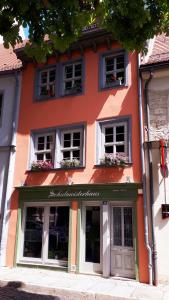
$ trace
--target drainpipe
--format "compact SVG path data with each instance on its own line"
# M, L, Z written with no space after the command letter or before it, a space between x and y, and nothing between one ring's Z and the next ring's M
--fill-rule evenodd
M146 111L147 124L148 134L148 154L149 168L149 172L150 192L150 196L151 216L151 221L152 241L152 252L153 266L154 274L153 283L156 287L158 285L158 281L157 264L157 253L156 244L155 231L154 212L154 191L153 172L153 164L152 153L152 149L150 141L150 116L149 105L148 88L151 81L153 77L153 74L151 70L149 72L149 78L146 80L145 85L145 90L144 94L145 100L146 107L145 105Z
M148 253L148 263L149 279L149 283L151 286L153 282L152 269L152 250L149 243L149 233L148 216L147 197L146 178L145 166L144 162L145 162L144 143L143 121L143 115L142 96L142 88L141 79L139 75L140 59L140 53L138 56L138 74L139 82L138 86L139 106L139 112L140 132L140 142L141 162L142 174L143 190L143 194L144 220L144 232L145 242Z
M20 71L16 70L14 74L15 82L15 90L13 102L12 121L9 143L10 143L10 147L8 159L8 164L6 170L6 181L4 195L1 206L1 212L0 233L0 246L1 250L0 257L0 266L5 265L6 251L7 238L9 213L10 205L10 201L12 189L13 180L14 164L15 155L16 139L16 131L18 119L19 105L19 77Z

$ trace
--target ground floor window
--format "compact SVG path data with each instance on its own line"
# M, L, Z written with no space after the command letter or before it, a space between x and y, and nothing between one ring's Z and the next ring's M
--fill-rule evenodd
M28 260L34 260L40 261L45 264L51 263L67 265L68 257L68 251L69 229L69 206L65 204L55 205L51 205L31 205L26 205L24 211L23 225L22 227L23 241L22 258Z

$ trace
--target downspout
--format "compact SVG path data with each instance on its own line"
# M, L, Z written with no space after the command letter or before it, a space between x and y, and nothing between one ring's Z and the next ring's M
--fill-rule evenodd
M148 133L147 131L148 141L148 151L149 171L150 191L150 195L151 215L151 221L152 241L152 254L153 266L154 274L153 283L156 287L158 285L158 281L157 264L157 253L156 244L155 231L154 212L154 191L153 172L153 164L152 153L152 149L150 141L150 116L149 105L148 88L151 81L153 77L153 74L151 70L149 72L149 78L146 80L145 85L145 93L144 93L146 108L147 127Z
M149 283L151 286L153 282L152 269L152 250L149 243L149 233L148 216L147 197L146 179L145 164L144 165L145 160L144 145L144 140L143 121L143 115L142 96L142 81L139 75L140 59L140 53L138 56L138 74L139 82L138 86L139 106L139 113L140 133L140 142L141 162L142 173L143 191L143 197L144 217L144 232L145 242L148 254L148 263L149 279Z
M11 132L9 141L10 145L10 149L8 159L8 163L6 175L7 180L6 181L5 191L4 195L4 199L2 202L1 209L1 213L0 234L0 246L1 250L0 257L0 266L5 265L6 247L7 240L8 222L8 214L10 206L10 201L12 189L13 178L14 166L13 157L15 156L16 138L16 131L18 119L19 99L19 75L20 71L16 70L14 74L15 82L15 90L13 103L12 118Z

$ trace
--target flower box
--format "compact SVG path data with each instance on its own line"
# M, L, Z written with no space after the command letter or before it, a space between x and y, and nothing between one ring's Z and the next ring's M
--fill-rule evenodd
M74 160L62 160L60 163L61 167L66 168L76 167L80 166L80 161L76 159L72 159Z
M109 166L120 167L124 167L128 164L129 160L127 156L126 155L122 153L118 153L114 154L110 153L111 154L105 154L103 158L100 159L100 164L102 165Z
M53 169L53 164L49 161L36 161L38 162L33 162L31 166L31 170L48 170Z

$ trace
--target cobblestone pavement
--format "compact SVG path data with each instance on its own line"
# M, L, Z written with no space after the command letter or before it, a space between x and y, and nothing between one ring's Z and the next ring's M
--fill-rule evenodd
M68 298L62 297L53 296L40 294L31 293L27 291L20 287L20 283L14 283L16 284L10 283L9 283L6 285L0 283L0 300L65 300Z

